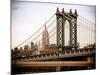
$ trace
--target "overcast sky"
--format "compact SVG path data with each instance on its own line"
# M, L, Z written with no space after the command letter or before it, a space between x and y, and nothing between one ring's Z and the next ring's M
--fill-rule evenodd
M56 11L56 10L58 6L60 10L60 12L63 7L67 13L71 9L73 10L73 13L76 8L77 10L79 15L83 16L84 17L90 21L94 23L95 23L95 6L90 6L76 5L62 4L58 4L42 3L26 2L20 2L16 1L18 2L13 2L12 5L12 48L16 46L26 39L31 35L43 25L44 25L45 21L47 21ZM93 36L95 35L94 33ZM84 41L83 39L82 41Z

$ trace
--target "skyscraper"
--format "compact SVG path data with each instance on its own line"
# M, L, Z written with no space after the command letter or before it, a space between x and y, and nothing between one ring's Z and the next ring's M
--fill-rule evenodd
M47 30L46 23L45 26L42 36L42 48L45 49L47 45L48 47L49 44L49 35Z

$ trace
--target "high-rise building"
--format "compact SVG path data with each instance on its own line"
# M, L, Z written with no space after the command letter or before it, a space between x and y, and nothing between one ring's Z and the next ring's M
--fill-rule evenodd
M34 50L34 42L31 42L31 50Z
M45 49L48 45L49 47L49 35L47 30L46 23L45 26L42 37L42 48Z

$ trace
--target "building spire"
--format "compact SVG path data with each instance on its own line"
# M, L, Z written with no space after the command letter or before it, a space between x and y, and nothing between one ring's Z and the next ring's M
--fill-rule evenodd
M58 14L59 12L59 8L57 7L56 13Z
M46 17L45 19L45 23L44 27L45 25L45 30L47 30L46 23Z
M76 8L75 11L75 15L78 15L77 12Z
M62 12L64 13L64 8L62 8Z
M70 14L72 14L72 9L70 9Z
M45 25L45 31L47 29L46 26L46 22Z

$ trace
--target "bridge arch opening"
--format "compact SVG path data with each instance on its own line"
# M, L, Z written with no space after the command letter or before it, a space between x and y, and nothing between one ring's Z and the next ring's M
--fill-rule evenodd
M70 25L68 21L69 20L66 20L64 26L64 36L65 40L64 38L65 43L64 41L65 46L68 46L69 44L69 25Z

